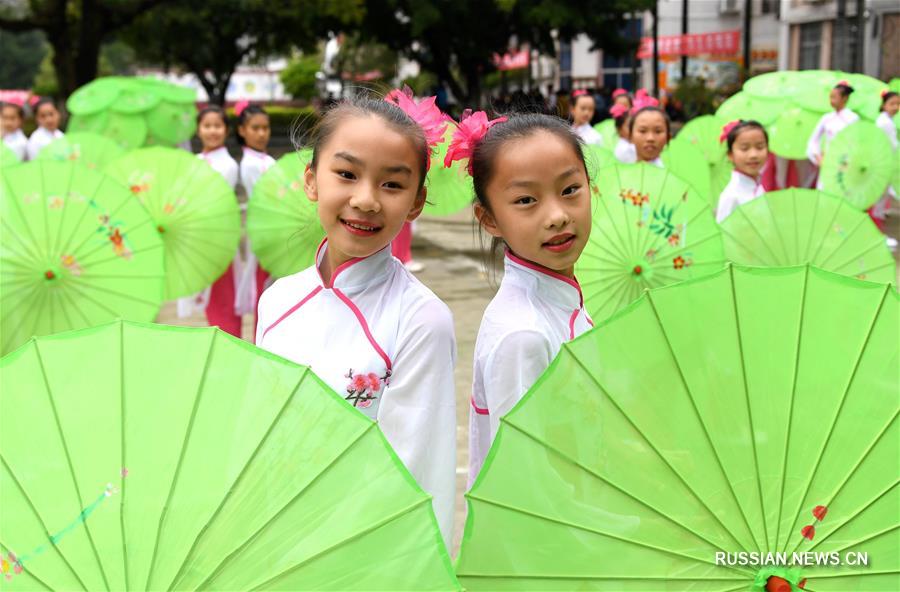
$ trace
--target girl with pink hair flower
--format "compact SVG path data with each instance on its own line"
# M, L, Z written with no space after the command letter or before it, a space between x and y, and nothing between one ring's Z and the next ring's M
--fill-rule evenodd
M376 421L392 447L421 487L433 497L433 508L446 543L452 540L456 453L455 390L453 374L456 351L453 321L448 307L391 255L391 243L404 225L420 215L426 200L425 180L434 147L447 127L432 98L417 103L406 93L391 93L386 101L362 96L337 103L322 116L313 132L312 157L304 173L304 189L309 200L316 203L319 220L326 234L317 251L314 266L276 281L264 293L258 306L257 346L311 368L328 385L358 411Z

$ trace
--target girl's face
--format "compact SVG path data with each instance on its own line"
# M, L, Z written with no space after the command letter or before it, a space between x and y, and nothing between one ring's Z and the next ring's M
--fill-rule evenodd
M200 119L197 132L203 146L203 151L210 151L221 147L224 145L227 132L227 127L223 118L219 113L213 112L208 112Z
M41 105L35 115L37 124L47 130L52 132L58 129L60 119L60 115L55 106L49 103L46 103Z
M616 97L614 101L614 105L618 105L620 104L625 106L630 109L632 106L631 100L627 95L623 94Z
M495 157L494 172L486 188L486 192L490 210L479 204L475 205L475 214L486 231L495 237L501 238L517 256L569 277L574 277L574 265L588 241L591 229L591 192L583 163L567 142L553 134L545 131L539 131L527 137L509 142Z
M420 186L420 158L414 142L388 125L380 116L350 117L338 125L325 144L319 148L315 170L308 166L305 173L305 191L310 200L318 203L318 215L328 240L327 256L330 274L339 265L353 258L367 257L388 246L400 231L405 222L414 220L422 212L427 192Z
M257 113L249 117L242 125L238 127L238 132L244 140L247 146L257 151L264 152L268 144L270 137L270 127L268 114Z
M573 120L575 127L590 123L595 111L595 103L593 97L589 96L580 96L575 99L576 103L573 109Z
M892 119L900 110L900 95L897 96L892 96L889 100L885 102L883 109Z
M10 134L21 128L22 124L22 120L19 109L12 105L4 105L0 114L0 123L2 123L2 130L3 134Z
M665 118L661 113L654 111L646 111L637 115L631 130L631 141L635 147L638 159L647 162L652 161L659 157L668 140L668 131Z
M739 132L728 155L729 160L734 164L735 169L749 176L757 178L768 157L768 150L766 138L762 130L755 128L749 128Z
M838 88L834 88L830 91L829 98L831 107L836 111L839 111L845 107L848 101L848 97L844 97L840 90Z

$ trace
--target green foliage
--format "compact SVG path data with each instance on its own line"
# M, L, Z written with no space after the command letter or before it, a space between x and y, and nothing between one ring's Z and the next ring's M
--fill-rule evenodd
M31 87L38 72L41 64L48 52L48 46L44 35L38 31L29 31L20 33L11 33L3 32L0 36L0 66L0 88L9 89L27 89Z
M281 73L280 79L284 86L286 92L296 99L303 99L308 100L314 97L316 93L316 74L320 69L322 58L317 54L312 54L293 59Z
M700 115L711 114L715 112L715 107L716 91L708 87L705 79L688 77L680 81L680 82L673 93L673 97L682 103L686 119L689 120Z
M386 81L392 81L397 75L398 53L384 44L371 41L365 41L359 33L346 37L337 57L337 69L349 79L350 84L360 84L355 82L357 77L373 72L379 72L382 74L375 80Z
M432 73L424 70L414 77L408 77L401 82L401 86L405 85L410 87L416 95L422 95L430 91L438 82L437 77Z
M51 49L45 55L33 80L31 87L34 94L42 96L59 96L59 86L53 64L53 50Z

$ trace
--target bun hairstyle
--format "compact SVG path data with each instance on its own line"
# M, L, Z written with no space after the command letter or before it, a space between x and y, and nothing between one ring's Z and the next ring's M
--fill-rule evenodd
M262 106L256 104L252 104L246 101L241 101L235 105L234 109L237 116L237 125L235 131L238 143L243 146L245 144L245 140L241 134L237 132L237 128L245 125L254 115L264 115L268 117L268 114Z
M881 92L881 97L882 101L881 106L881 110L883 111L885 107L887 102L893 98L900 96L897 92L886 90Z
M754 120L736 120L724 126L720 142L725 140L728 154L732 152L732 148L740 133L749 129L759 129L762 133L768 145L768 136L764 127L758 122Z
M854 88L845 80L841 80L833 87L838 90L843 98L847 98L854 92Z

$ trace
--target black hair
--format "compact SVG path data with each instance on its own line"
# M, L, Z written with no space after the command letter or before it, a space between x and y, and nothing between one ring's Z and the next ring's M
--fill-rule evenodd
M739 120L738 124L733 127L726 136L727 153L731 153L734 144L740 133L749 129L757 129L762 132L767 144L768 144L768 135L764 127L758 122L754 120Z
M33 105L33 112L35 116L36 116L42 106L48 104L52 105L56 110L57 108L55 101L50 97L42 97Z
M888 91L882 95L882 99L881 110L883 111L887 102L892 98L900 96L897 92L892 91Z
M392 128L409 139L415 145L419 158L419 190L424 186L430 152L424 132L420 126L395 104L380 98L360 95L337 102L326 111L312 129L312 148L313 152L310 167L315 170L321 149L328 141L344 118L352 116L359 117L372 116L379 117Z
M572 104L571 108L573 109L577 106L579 99L584 98L590 98L593 102L594 98L594 95L588 92L583 92L585 93L572 94ZM579 91L574 91L577 92Z
M847 98L854 92L854 88L846 84L838 84L833 87L838 90L843 98Z
M3 101L0 101L0 110L7 107L11 107L15 108L17 112L20 119L24 119L24 110L22 106L16 103Z
M634 124L636 120L642 113L651 112L659 113L664 119L666 127L667 136L671 137L671 125L669 117L664 110L657 106L646 106L641 108L631 116L628 123L629 127L629 134L633 133Z
M211 104L206 107L200 110L197 115L196 121L198 125L198 127L204 116L210 113L214 113L218 114L221 118L227 130L228 122L226 114L222 107L217 105Z
M235 127L235 133L237 141L241 146L245 145L245 140L238 130L239 127L245 125L249 119L255 115L264 115L268 118L268 114L262 106L254 104L250 104L245 107L237 117L237 124Z
M626 110L618 116L614 118L615 126L617 131L622 129L623 126L628 122L629 114L630 110Z
M590 184L590 177L582 148L582 141L573 131L569 123L556 116L530 113L510 114L506 121L493 125L474 149L469 164L473 180L475 199L488 213L492 213L488 199L486 189L494 174L494 165L498 155L508 142L529 137L540 131L552 134L571 147L584 168L586 177ZM502 239L494 237L491 245L485 254L487 263L492 263L499 247L503 244Z

